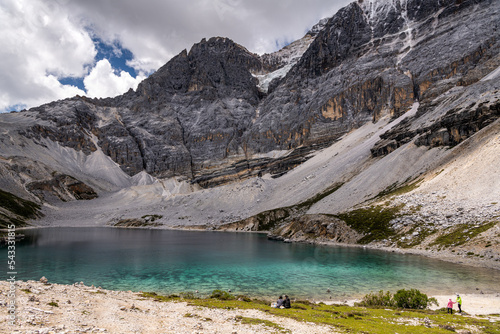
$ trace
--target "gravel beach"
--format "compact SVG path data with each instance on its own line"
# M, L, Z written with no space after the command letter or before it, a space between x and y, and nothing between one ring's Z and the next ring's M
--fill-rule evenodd
M49 333L163 333L268 333L274 329L262 324L241 324L241 317L255 318L270 321L293 333L338 333L333 327L298 321L288 318L275 316L258 310L228 309L214 309L188 305L184 302L158 302L131 291L112 291L76 283L72 285L51 284L32 281L16 281L17 322L15 326L10 325L7 306L8 302L9 282L0 280L0 333L30 333L34 334ZM500 294L463 294L463 310L470 316L488 315L489 321L500 321ZM455 296L435 296L439 302L439 308L444 307L446 300ZM353 299L347 304L354 304Z

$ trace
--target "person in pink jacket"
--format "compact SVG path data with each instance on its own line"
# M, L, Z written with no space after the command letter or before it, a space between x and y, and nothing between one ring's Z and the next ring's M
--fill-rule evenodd
M450 297L448 304L447 305L447 313L453 314L453 304L457 303L455 301L454 303Z

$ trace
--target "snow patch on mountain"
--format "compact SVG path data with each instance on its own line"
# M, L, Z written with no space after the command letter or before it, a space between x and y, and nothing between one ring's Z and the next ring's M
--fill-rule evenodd
M283 78L289 71L300 59L309 46L314 40L317 34L324 28L328 21L328 17L321 20L308 31L305 36L275 52L270 54L265 54L261 56L262 60L270 70L264 73L253 73L251 74L259 80L258 87L260 91L267 93L270 82L275 79Z
M295 63L293 63L284 66L275 71L269 73L263 74L251 74L259 80L259 82L257 85L258 89L263 92L268 92L269 84L275 79L279 79L284 77L289 71Z
M376 20L381 20L385 19L390 12L396 10L398 13L402 7L406 10L407 6L407 0L366 0L364 1L359 1L358 4L363 10L370 20L370 22L374 22Z
M481 81L484 81L496 79L500 77L500 66L494 70L488 74L488 75L481 79Z

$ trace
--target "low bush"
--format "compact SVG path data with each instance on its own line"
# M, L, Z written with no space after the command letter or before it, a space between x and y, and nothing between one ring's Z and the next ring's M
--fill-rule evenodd
M425 294L416 289L405 290L405 289L398 290L393 296L388 290L385 294L382 290L377 293L372 293L365 295L360 303L358 303L358 306L373 307L392 307L412 309L425 309L433 304L438 305L436 298L430 298Z
M246 302L250 302L252 301L251 298L247 297L249 296L243 295L240 295L236 296L237 300Z
M374 307L390 307L394 306L394 303L392 295L388 290L385 294L381 289L378 293L370 293L364 296L362 301L359 303L361 306Z
M429 306L433 304L438 305L436 298L430 298L425 294L416 289L412 289L408 290L403 289L397 291L393 298L395 303L396 307L400 308L417 309L425 309Z
M214 290L211 295L210 298L212 298L222 300L231 300L235 299L235 297L229 293L225 291L221 290Z

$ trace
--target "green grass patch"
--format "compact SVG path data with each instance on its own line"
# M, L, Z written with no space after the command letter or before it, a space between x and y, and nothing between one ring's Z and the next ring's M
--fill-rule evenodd
M9 224L13 224L17 227L25 226L27 225L26 220L36 218L40 216L40 205L34 202L20 198L11 193L1 190L0 191L0 207L1 207L15 215L15 217L11 217L4 214L0 214L0 228L7 228Z
M214 290L211 295L210 298L212 298L220 300L229 300L236 299L236 297L228 292L221 290Z
M165 302L180 301L181 299L182 298L178 295L172 294L167 296L161 295L156 294L158 293L152 292L141 292L140 295L141 297L154 299L156 301L161 302Z
M334 185L322 192L318 194L317 194L309 199L296 205L296 208L301 209L309 210L310 207L323 199L337 191L340 187L342 187L343 183L339 183Z
M373 206L366 208L362 208L336 215L336 217L346 222L346 224L358 232L366 235L357 242L361 244L367 244L374 241L378 241L389 238L395 235L395 231L390 226L389 222L394 218L399 217L399 213L404 205L402 205L391 207L385 207L378 205L380 206Z
M470 240L481 233L485 232L499 223L498 221L494 221L478 225L462 224L452 228L452 231L448 233L445 233L435 239L431 246L447 247L458 246L463 244Z
M488 319L478 319L465 316L449 315L444 308L436 311L422 309L416 310L381 307L383 308L352 307L344 305L329 305L312 303L307 301L292 301L292 309L277 309L270 306L271 302L262 300L254 299L249 302L234 298L225 300L213 298L200 298L187 301L189 305L212 308L227 309L256 309L277 316L292 319L303 322L331 326L333 331L352 333L369 333L376 334L397 333L404 334L451 333L445 327L452 328L456 331L471 332L471 325L479 330L472 332L491 333L498 333L498 323L489 323ZM180 299L162 298L155 294L150 294L154 299L169 301ZM252 323L265 325L261 319L247 320ZM269 326L278 331L277 327ZM403 296L403 300L409 296ZM416 323L419 325L411 325Z
M375 196L375 198L379 198L392 196L396 196L404 194L414 190L418 188L420 184L423 180L417 180L415 182L401 186L398 187L398 182L396 182L391 185L385 189Z
M235 319L243 324L256 325L263 325L279 331L279 332L286 333L290 333L290 331L275 323L271 321L262 319L239 316L236 316Z
M414 247L421 244L425 239L437 231L433 229L421 228L425 224L420 223L414 225L410 230L403 234L399 234L392 239L396 239L397 245L400 248L409 248ZM412 234L418 229L419 234L415 236ZM405 237L404 241L401 237Z

